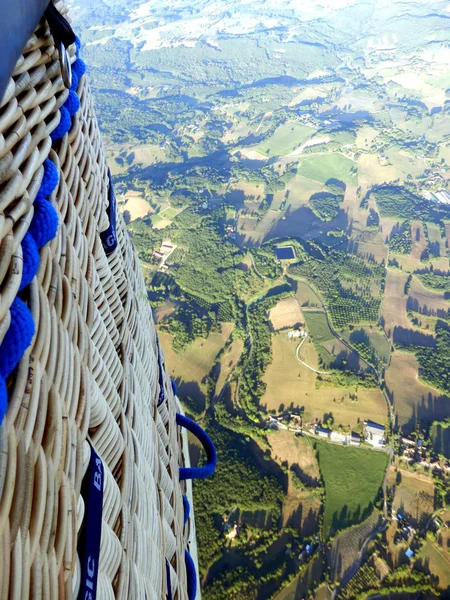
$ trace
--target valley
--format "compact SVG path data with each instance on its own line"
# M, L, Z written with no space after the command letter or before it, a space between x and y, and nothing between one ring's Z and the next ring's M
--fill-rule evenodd
M87 64L119 206L141 260L162 348L186 412L209 429L219 452L217 476L194 486L202 594L206 600L225 599L327 600L422 593L431 598L449 592L450 458L446 435L450 418L450 207L446 194L450 192L450 9L447 1L419 2L344 0L298 4L290 0L249 2L131 0L125 8L118 0L82 0L75 9ZM198 447L192 446L192 461L200 460Z

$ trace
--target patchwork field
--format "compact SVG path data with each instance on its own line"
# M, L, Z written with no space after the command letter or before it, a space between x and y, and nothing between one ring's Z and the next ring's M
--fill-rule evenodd
M284 202L284 209L292 209L307 205L311 196L316 193L322 191L323 187L323 184L313 179L309 179L298 174L289 183L285 189L275 192L273 200L271 204L271 209L278 211Z
M362 154L358 159L358 186L360 186L362 190L362 195L364 195L368 188L374 185L381 184L387 182L393 181L398 178L402 178L403 176L402 172L390 165L381 165L377 154Z
M407 433L414 428L416 420L443 420L450 415L450 398L442 395L436 390L420 382L418 378L418 364L414 355L397 351L392 354L390 367L386 372L386 384L389 395L394 404L398 423Z
M359 128L357 133L356 144L359 148L369 148L373 141L379 134L377 130L369 126L364 126Z
M348 184L353 185L357 185L356 164L352 160L343 155L338 153L332 154L324 154L311 156L303 160L300 165L298 171L300 175L323 183L332 178L338 179Z
M429 250L431 255L436 256L446 256L445 240L442 239L441 232L439 225L432 223L427 223L428 236L429 242Z
M308 487L313 487L318 485L320 477L320 473L319 468L313 447L309 439L305 437L296 437L293 432L288 431L278 430L269 434L269 442L272 449L271 453L271 457L281 463L287 462L290 468L293 466L299 477Z
M304 423L311 423L316 418L323 419L325 415L332 414L336 428L340 423L346 427L357 427L358 423L374 414L381 415L386 415L386 403L382 393L379 389L331 388L325 387L315 389L317 375L297 361L295 354L297 343L290 341L285 333L272 336L272 349L273 359L262 380L268 385L260 403L268 409L281 410L290 406L304 408ZM313 343L305 342L305 349L302 348L302 358L317 369L317 353Z
M320 497L316 488L319 482L320 474L316 458L310 442L307 438L296 437L292 432L282 430L269 434L269 442L271 446L271 458L275 459L278 463L287 465L289 472L289 479L288 492L282 508L283 526L289 526L299 528L304 536L312 535L318 529L317 518L321 504ZM303 489L293 481L294 477L301 481L303 485ZM291 472L295 470L295 476Z
M382 484L389 456L383 452L358 448L340 446L321 441L315 441L320 470L325 484L325 507L323 525L323 534L325 538L337 531L363 520L369 516ZM348 490L353 490L350 496Z
M318 296L317 295L308 284L302 281L296 281L296 297L301 307L307 307L311 308L316 307L321 308L322 304Z
M368 327L361 327L352 331L344 331L342 335L345 340L350 343L357 343L362 340L368 340L371 347L380 358L386 362L390 355L390 346L384 334L380 331L374 328L372 328Z
M413 277L409 293L408 302L407 306L412 310L428 316L446 316L450 307L450 302L444 298L444 293L442 292L435 291L425 287L417 277Z
M271 309L269 313L269 319L272 325L273 330L276 331L286 328L293 327L302 323L304 323L303 315L298 302L296 298L285 298L276 304L276 306Z
M258 145L255 150L267 156L280 156L288 154L301 145L313 135L314 129L300 124L293 121L289 121L277 128L272 136Z
M408 274L399 270L387 268L383 310L384 328L388 337L392 338L395 327L402 327L406 329L410 328L411 324L407 316L406 311L407 298L404 292Z
M336 339L329 326L327 318L324 311L304 310L304 316L309 333L315 344L321 344Z
M443 424L434 424L431 431L431 434L433 442L433 447L435 451L439 454L443 454L445 457L450 458L450 427L447 427Z
M354 526L338 535L333 541L331 548L328 552L328 559L330 566L331 576L334 581L340 581L359 558L361 548L366 539L379 527L382 522L381 514L377 511L373 511L369 517L359 525Z
M177 306L172 300L167 300L160 306L153 308L153 312L155 319L156 323L160 323L163 319L168 317L175 312Z
M225 351L220 361L220 367L219 376L217 380L215 394L219 395L228 376L232 371L236 365L242 352L244 345L243 340L239 338L236 338Z
M438 580L437 587L442 590L448 590L450 583L450 554L447 549L440 547L435 543L427 539L423 546L418 557L421 564L425 566L424 571L432 574Z
M301 600L305 598L310 590L315 589L322 577L323 567L321 556L317 556L311 563L305 573L303 573L295 578L292 582L275 596L274 600ZM327 587L321 586L318 589L318 593L315 598L318 600L330 600L331 596L327 591Z
M171 375L178 385L178 393L182 401L184 395L191 397L199 409L204 408L205 396L202 382L211 369L218 353L230 335L235 324L222 324L221 333L215 332L210 334L207 339L197 339L182 353L175 352L172 348L172 336L163 332L159 332L159 337Z
M397 512L406 516L414 528L420 528L424 526L434 511L434 485L432 479L426 475L409 471L391 466L388 481L388 486L393 490L394 496L393 506ZM394 483L399 480L401 483Z
M427 247L427 243L422 223L419 221L411 221L411 231L412 247L411 256L416 259L420 260Z
M152 208L148 202L143 196L142 192L134 191L130 190L125 193L122 200L120 204L122 212L126 210L130 213L130 221L132 221L145 216L150 212L154 212Z
M237 225L238 235L236 242L241 246L252 247L258 245L260 245L268 238L271 231L276 226L282 215L279 211L269 210L260 221L255 218L239 217Z

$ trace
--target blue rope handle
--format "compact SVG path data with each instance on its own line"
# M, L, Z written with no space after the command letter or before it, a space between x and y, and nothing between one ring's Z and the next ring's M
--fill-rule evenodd
M197 593L197 575L196 571L195 564L189 552L185 549L185 563L187 575L187 582L188 600L195 600Z
M179 426L183 427L195 435L202 445L206 452L207 458L207 463L201 467L180 467L179 472L179 477L180 481L190 479L203 479L208 477L214 473L217 462L217 455L215 447L212 441L205 431L196 423L192 420L183 415L177 413L176 417L176 421Z

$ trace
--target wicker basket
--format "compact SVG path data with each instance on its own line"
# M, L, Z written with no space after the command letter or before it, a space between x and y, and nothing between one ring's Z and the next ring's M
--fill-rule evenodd
M0 432L0 598L73 598L86 591L101 598L194 598L196 579L191 570L196 561L194 520L185 518L191 495L190 480L179 477L180 468L186 469L187 445L178 415L181 411L157 338L138 259L120 216L115 213L105 157L82 62L75 44L67 49L75 76L70 92L63 84L59 54L45 19L25 46L0 105L0 407L6 412ZM112 233L118 247L110 253L104 236ZM54 3L64 15L64 3Z

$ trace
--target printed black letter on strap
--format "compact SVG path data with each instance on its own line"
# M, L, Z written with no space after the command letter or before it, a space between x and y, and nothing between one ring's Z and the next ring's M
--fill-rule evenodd
M107 212L109 220L109 226L107 230L102 232L100 235L103 247L107 255L112 253L117 248L116 219L116 198L114 192L110 170L108 168L109 187L108 196L109 204Z
M81 583L79 595L79 600L95 600L97 588L98 568L101 537L103 496L103 481L104 475L102 461L91 446L91 458L87 473L84 478L81 491L85 504L85 519L82 534L78 546L81 565Z
M159 372L158 377L160 389L159 390L158 402L157 405L160 406L165 399L164 377L164 373L162 363L162 354L158 337L157 338L158 363L158 368Z

